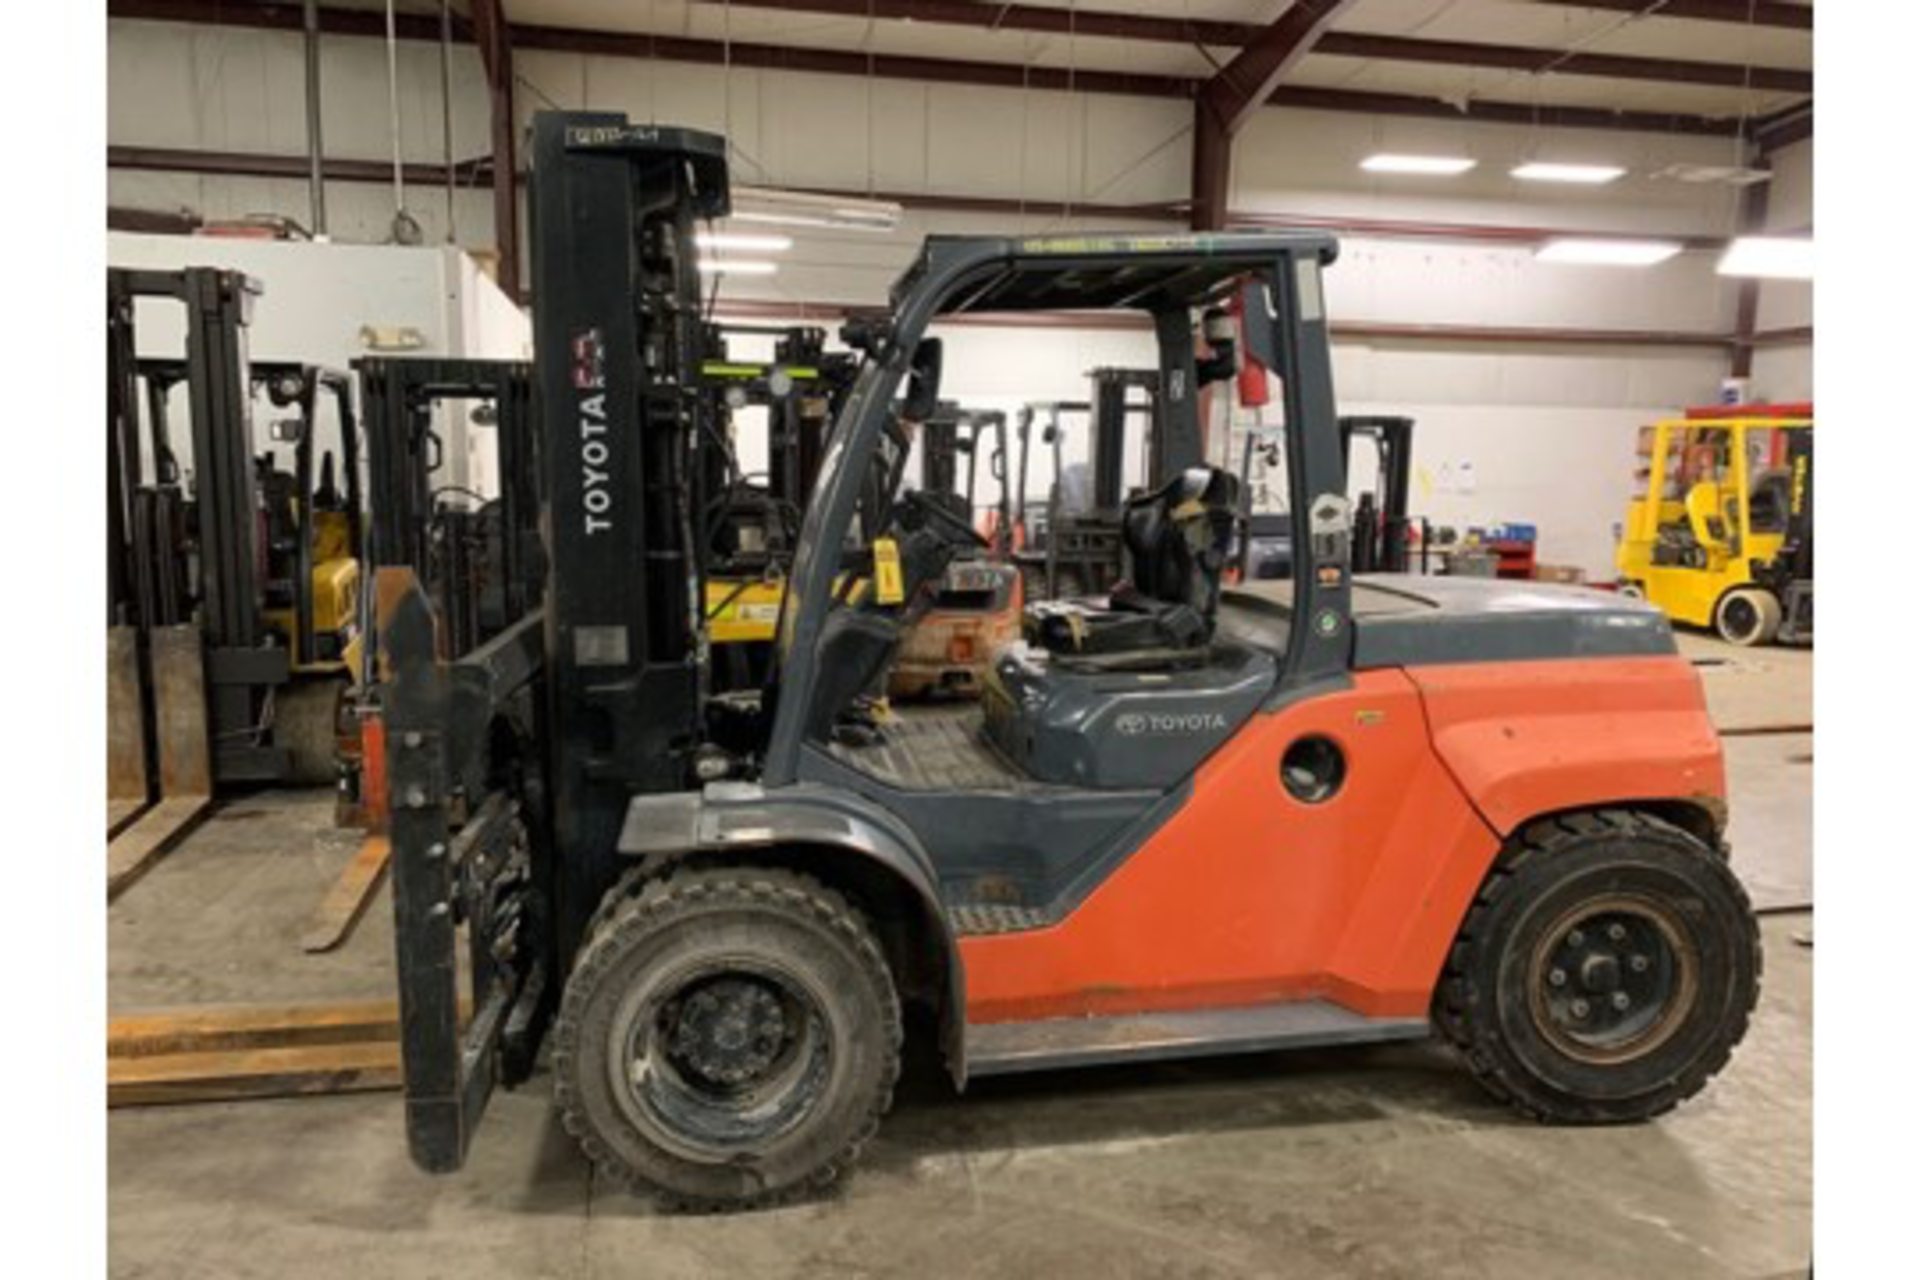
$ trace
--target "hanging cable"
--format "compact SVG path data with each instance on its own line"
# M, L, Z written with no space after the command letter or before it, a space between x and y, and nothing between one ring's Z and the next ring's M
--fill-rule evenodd
M385 0L385 21L393 184L395 210L391 227L391 237L394 243L417 246L422 238L419 224L406 209L405 198L397 64L397 32L394 0Z
M442 103L442 131L446 213L446 239L449 244L457 243L455 204L456 179L453 152L452 45L453 30L451 0L441 0L440 47L440 72Z

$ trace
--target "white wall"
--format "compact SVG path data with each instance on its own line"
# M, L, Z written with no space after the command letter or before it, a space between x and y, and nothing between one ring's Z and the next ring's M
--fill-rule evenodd
M1773 156L1774 177L1769 186L1766 230L1779 234L1804 233L1814 226L1814 181L1813 144L1812 139L1783 149ZM1814 397L1812 343L1760 348L1755 354L1753 378L1755 396L1776 402L1810 400ZM1770 280L1761 284L1756 327L1760 332L1813 324L1813 282Z
M1187 196L1190 109L1181 102L852 78L526 51L516 57L521 125L538 109L587 107L729 133L739 183L1113 203L1173 201ZM1449 521L1533 521L1544 528L1542 556L1610 576L1610 535L1630 477L1634 433L1641 422L1714 397L1727 357L1714 346L1471 345L1341 338L1335 349L1336 379L1344 408L1405 412L1422 420L1417 463L1475 460L1476 494L1444 494ZM1647 176L1674 161L1722 163L1733 158L1730 140L1559 130L1264 109L1237 141L1232 205L1243 212L1501 224L1719 237L1733 231L1734 194ZM1734 291L1700 251L1647 271L1539 265L1527 249L1473 241L1348 236L1327 283L1334 321L1726 334L1733 326ZM298 36L117 21L109 25L114 143L263 150L297 156L304 145ZM1084 218L910 212L893 235L799 231L775 278L725 280L721 300L878 303L926 233L1025 233L1094 227ZM1009 408L1029 399L1084 397L1087 367L1152 361L1148 333L967 327L950 332L946 389L955 398ZM328 37L325 60L328 153L374 159L387 155L385 57L378 40ZM117 203L191 206L211 215L273 210L305 219L304 183L113 173L110 192ZM408 160L440 160L437 50L403 44L403 145ZM1458 182L1370 176L1356 168L1363 154L1388 149L1457 152L1477 157L1480 168ZM1507 177L1512 162L1529 157L1620 162L1633 176L1603 189L1543 188ZM379 239L392 209L384 188L331 183L328 191L337 236ZM486 104L476 57L456 51L456 157L486 152ZM487 194L466 193L455 213L462 244L492 243ZM1804 354L1781 348L1760 356L1766 376L1797 387ZM438 235L440 194L417 192L412 212ZM1793 301L1765 292L1762 316L1792 314ZM1796 157L1787 152L1777 187L1793 186ZM1793 217L1794 200L1775 189L1776 217Z

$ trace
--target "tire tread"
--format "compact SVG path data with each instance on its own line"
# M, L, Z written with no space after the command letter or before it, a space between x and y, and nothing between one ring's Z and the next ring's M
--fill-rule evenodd
M645 1192L668 1209L693 1213L771 1207L827 1190L852 1166L890 1108L899 1076L904 1024L889 967L862 913L838 892L805 875L780 868L728 865L682 868L660 876L637 867L609 892L592 919L553 1024L555 1099L564 1128L577 1141L599 1175L629 1192ZM662 926L687 907L729 903L747 906L776 906L825 926L851 947L883 993L886 1072L853 1136L809 1178L744 1197L709 1198L659 1186L621 1160L596 1134L573 1087L571 1066L589 990L621 953L628 938Z

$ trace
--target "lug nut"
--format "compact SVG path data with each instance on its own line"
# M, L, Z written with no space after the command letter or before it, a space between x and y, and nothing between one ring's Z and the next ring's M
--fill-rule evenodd
M1624 940L1626 936L1626 931L1623 925L1616 923L1609 926L1607 932L1609 939L1616 942Z
M1567 935L1567 943L1576 948L1584 945L1585 939L1584 931L1576 928Z
M1612 1003L1614 1008L1619 1011L1626 1011L1630 1006L1630 999L1626 992L1615 992L1612 997Z
M1559 987L1564 986L1567 981L1567 975L1565 971L1556 967L1549 973L1549 981L1552 986Z
M1641 955L1633 955L1630 960L1630 966L1633 972L1639 973L1646 972L1651 965L1648 957Z
M1588 1016L1591 1008L1585 999L1575 999L1571 1005L1571 1011L1576 1018L1584 1018Z

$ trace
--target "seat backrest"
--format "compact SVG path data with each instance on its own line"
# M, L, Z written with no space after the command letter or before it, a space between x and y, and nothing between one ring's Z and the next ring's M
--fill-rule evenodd
M1138 595L1171 605L1188 605L1210 621L1217 607L1221 574L1230 553L1234 525L1239 509L1239 481L1230 473L1210 466L1189 468L1158 489L1128 500L1123 514L1122 535L1129 562L1129 579Z

